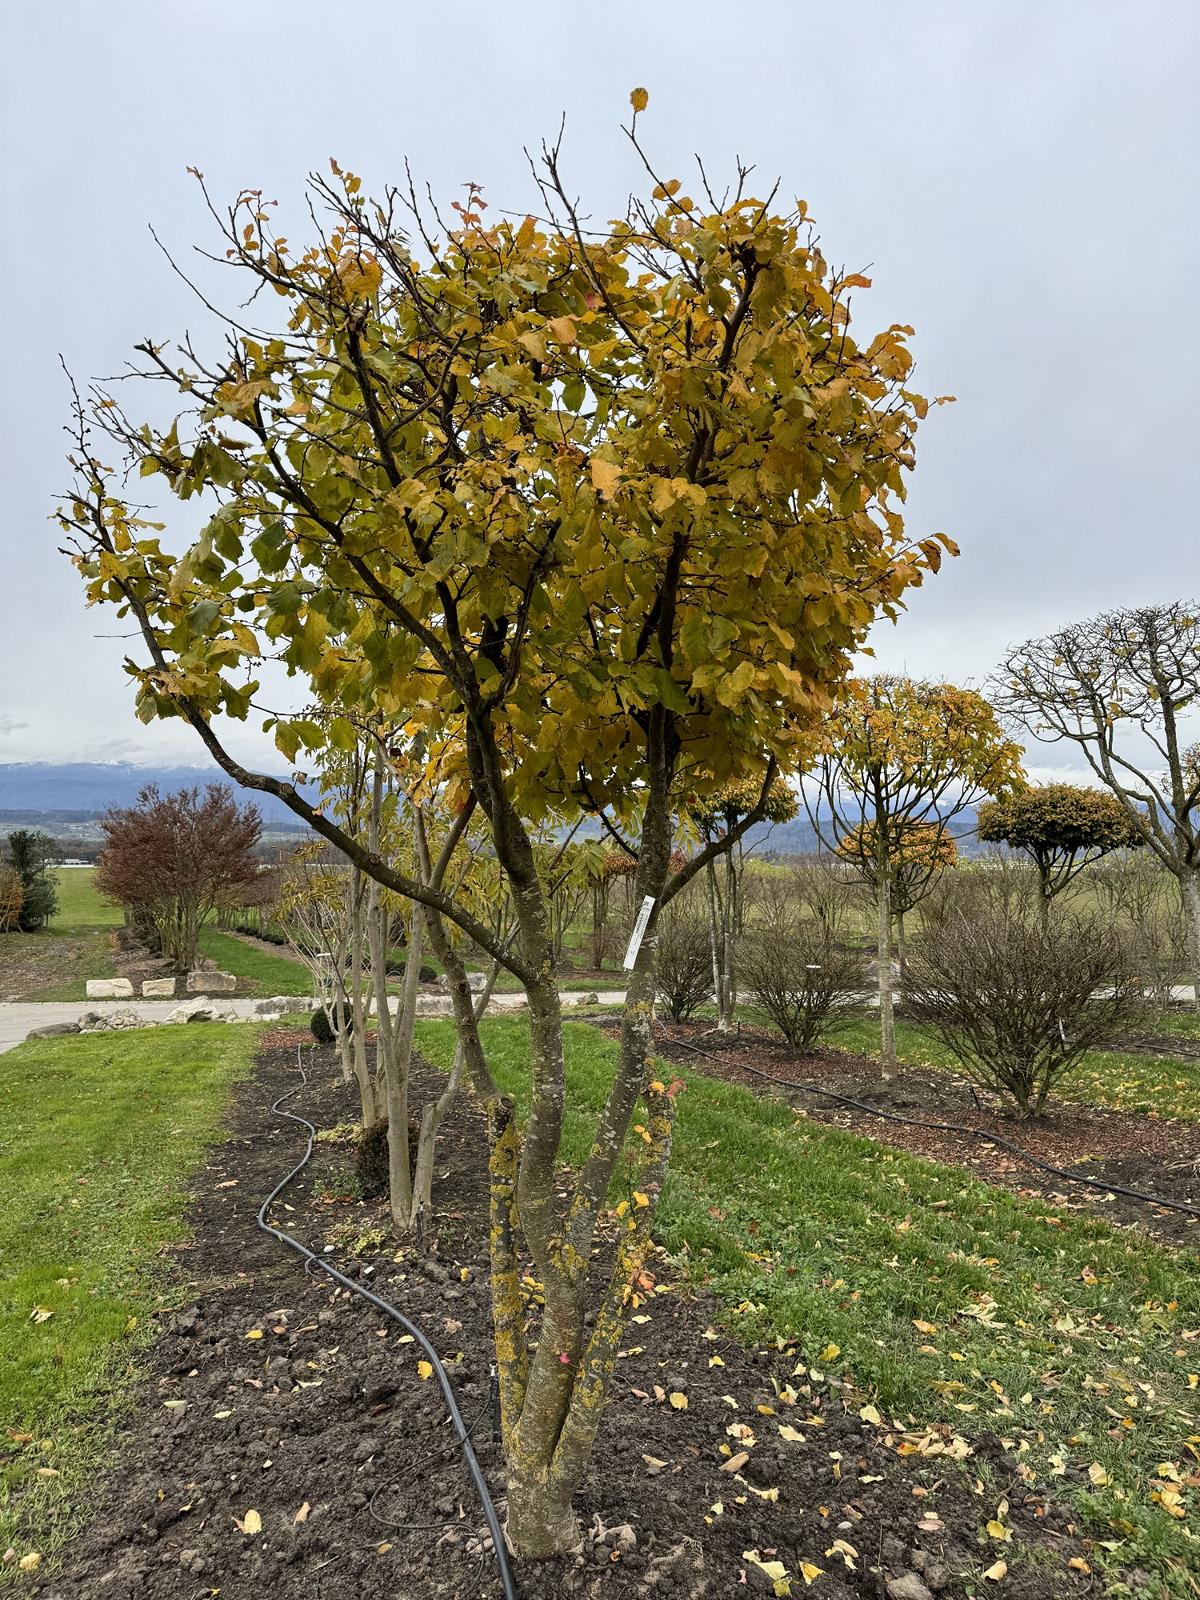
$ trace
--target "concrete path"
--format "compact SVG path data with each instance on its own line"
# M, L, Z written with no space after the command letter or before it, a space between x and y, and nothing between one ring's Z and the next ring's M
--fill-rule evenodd
M104 1012L107 1008L134 1011L150 1025L163 1022L173 1011L186 1002L184 998L156 1000L129 999L61 1002L0 1002L0 1054L15 1047L34 1029L56 1023L77 1023L87 1011ZM236 1011L241 1018L253 1019L264 997L216 996L210 1002L217 1008ZM488 1009L494 1012L511 1010L525 1004L524 992L494 994ZM562 999L568 1018L571 1006L593 991L564 991ZM624 998L623 992L599 993L600 1003L621 1003ZM436 1013L449 1014L449 1001L438 997ZM427 1005L418 1009L427 1015L431 1013L432 996L421 996ZM201 998L191 995L188 1000Z

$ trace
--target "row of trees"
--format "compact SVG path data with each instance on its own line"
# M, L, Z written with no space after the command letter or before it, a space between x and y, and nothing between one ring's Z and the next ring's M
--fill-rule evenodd
M447 229L407 188L369 201L349 172L311 179L316 238L298 251L272 229L270 204L247 191L219 219L219 251L246 288L243 303L285 312L270 328L226 318L214 354L145 340L132 376L169 386L183 409L168 427L140 423L101 388L76 404L73 486L59 518L90 596L130 617L145 653L129 665L142 718L182 717L236 783L276 795L349 860L367 891L406 907L409 979L424 937L449 975L463 1073L487 1111L493 1321L512 1544L524 1556L559 1554L578 1541L572 1497L586 1470L636 1278L643 1269L670 1147L676 1087L656 1077L651 1029L662 919L692 881L705 882L730 928L739 912L727 861L784 780L808 769L833 718L877 724L870 688L848 689L850 663L877 617L896 617L909 590L938 568L949 539L908 539L901 509L926 400L910 388L909 329L895 325L862 342L851 331L850 296L868 280L830 270L803 205L787 213L749 190L745 169L723 196L651 173L649 192L608 228L583 227L553 148L542 154L540 219L502 213L494 223L473 186ZM572 1092L565 1073L552 894L563 865L551 836L597 817L648 920L626 992L616 1071L582 1167L566 1175L558 1159ZM308 801L300 784L248 769L230 754L220 727L258 707L264 657L303 678L321 714L268 716L280 752L305 769L367 743L365 822ZM525 1120L495 1082L457 941L464 939L524 985L531 1022ZM181 556L124 493L125 469L209 505L210 519ZM990 727L964 740L962 781L991 793L1015 786L1015 754ZM471 856L491 862L507 887L511 926L484 915L472 886ZM690 818L721 819L685 861L673 851ZM526 1267L544 1284L544 1312L528 1324L519 1283ZM385 1057L390 1137L409 1125ZM391 837L384 822L389 788L412 823ZM891 835L862 838L863 857L893 860ZM855 773L879 769L873 746L854 758ZM613 1187L628 1190L629 1206L610 1210Z

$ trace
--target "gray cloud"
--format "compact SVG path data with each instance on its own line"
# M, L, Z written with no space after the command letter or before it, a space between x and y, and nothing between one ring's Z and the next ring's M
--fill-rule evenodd
M755 0L738 18L715 0L613 1L597 10L529 0L519 11L461 0L429 10L350 0L333 9L314 0L210 0L194 18L149 0L107 6L64 0L10 10L11 73L0 116L9 156L0 175L9 292L0 299L7 373L0 400L5 495L0 683L16 685L5 755L62 760L99 750L158 761L194 759L200 748L183 726L137 724L114 619L87 612L46 517L65 479L61 350L80 376L116 372L134 340L204 330L205 317L154 247L147 220L179 255L212 237L186 165L201 167L219 198L250 185L279 198L294 240L303 234L302 176L334 153L376 187L403 174L403 156L445 196L477 178L495 207L535 203L522 149L554 130L566 107L565 167L592 212L612 216L641 175L619 128L634 83L651 89L644 130L663 168L682 173L697 149L718 173L740 154L809 202L832 260L870 269L875 287L855 302L864 324L914 323L919 388L959 396L925 426L909 506L913 531L947 530L964 550L873 643L881 667L980 684L1008 643L1115 604L1173 598L1195 584L1192 388L1200 342L1196 314L1200 8L1170 0L973 0L844 0L834 15L806 0ZM269 744L253 725L234 731L237 752L261 759ZM1038 750L1032 759L1055 772L1070 767L1069 752Z

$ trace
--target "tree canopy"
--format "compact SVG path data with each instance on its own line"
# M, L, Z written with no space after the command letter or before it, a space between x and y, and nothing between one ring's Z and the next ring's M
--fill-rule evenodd
M907 538L900 507L926 400L910 388L909 328L898 324L862 341L851 330L850 297L869 280L831 270L803 204L749 192L747 168L719 199L701 174L700 200L651 172L646 195L608 226L585 229L550 148L538 169L542 216L495 216L473 186L449 227L408 188L371 201L341 167L310 181L316 239L296 250L272 229L270 204L248 191L216 218L225 255L257 317L273 304L282 314L265 329L228 317L215 353L145 340L134 373L179 393L182 412L168 427L140 423L103 387L78 400L72 491L60 515L89 597L133 616L144 652L129 664L142 717L183 716L237 781L276 794L377 882L426 906L435 950L444 921L455 924L524 983L530 1016L529 1107L522 1125L492 1079L463 976L450 985L465 1067L489 1111L493 1312L512 1539L523 1555L560 1553L576 1539L571 1497L587 1463L669 1153L674 1090L651 1076L657 917L677 893L762 816L776 776L800 770L873 620L895 614L951 541ZM633 898L651 911L626 991L618 1067L586 1160L564 1192L556 1164L568 1102L547 870L534 845L541 824L596 813L637 862ZM501 940L435 870L406 871L307 803L296 785L245 769L226 749L213 718L263 713L287 759L354 743L357 724L398 730L389 755L415 801L433 793L458 820L480 814L513 898L515 935ZM115 447L133 470L211 508L210 520L181 554L127 498L100 452ZM671 859L680 820L731 780L758 785L758 801L682 865ZM616 1250L594 1258L598 1224L640 1100L635 1206L618 1216ZM329 714L300 716L263 706L256 663L278 658ZM519 1238L544 1289L545 1311L531 1338L520 1293Z
M1087 864L1121 848L1137 848L1144 844L1144 836L1115 795L1108 791L1067 784L1046 784L979 805L978 832L981 841L1006 844L1029 855L1038 867L1043 899L1049 899L1062 890Z

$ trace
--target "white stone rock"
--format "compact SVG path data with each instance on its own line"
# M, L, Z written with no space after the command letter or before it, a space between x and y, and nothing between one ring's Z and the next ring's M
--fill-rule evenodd
M85 994L87 999L124 999L133 998L133 984L128 978L114 978L112 979L94 979L86 980Z
M235 993L237 986L237 979L234 975L217 971L208 971L196 969L188 973L186 988L189 994L204 995Z
M175 979L171 977L164 978L143 980L141 987L142 996L146 998L162 997L173 998L175 994Z
M313 999L300 996L276 996L259 1000L255 1003L254 1010L256 1015L276 1019L281 1015L292 1013L310 1012L314 1009L316 1003Z

